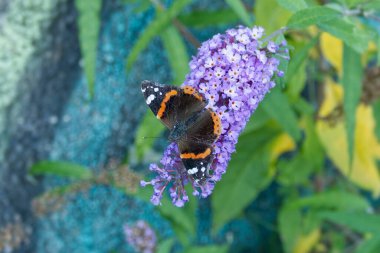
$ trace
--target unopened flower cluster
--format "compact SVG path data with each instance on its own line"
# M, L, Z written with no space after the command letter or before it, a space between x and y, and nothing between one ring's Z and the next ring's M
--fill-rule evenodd
M149 225L149 224L142 220L138 220L134 225L124 225L124 233L127 241L129 245L133 247L137 252L148 253L154 253L156 248L157 240L157 239L156 235L154 231Z
M154 193L151 199L153 204L158 205L165 189L169 187L170 195L174 204L180 207L189 199L183 186L190 182L194 189L193 194L206 197L212 193L215 183L220 180L226 169L236 145L239 135L244 128L248 120L268 91L276 85L273 79L276 74L280 77L284 74L278 70L279 60L274 56L278 55L279 47L286 45L285 40L279 45L271 41L260 40L264 34L264 29L260 27L249 28L241 26L235 29L227 30L225 34L218 34L202 44L196 56L190 62L190 71L183 85L192 86L207 99L209 107L220 116L222 125L222 134L215 143L213 149L214 160L210 170L211 176L205 185L201 186L191 181L187 174L179 156L177 145L173 143L169 145L161 161L161 165L151 164L150 170L157 173L156 178L149 182L142 182L142 186L153 184Z

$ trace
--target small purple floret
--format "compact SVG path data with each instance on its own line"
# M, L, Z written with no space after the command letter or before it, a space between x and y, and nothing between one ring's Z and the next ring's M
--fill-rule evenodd
M132 247L138 252L154 253L156 251L157 241L156 233L154 231L149 225L149 224L142 220L138 220L135 224L131 225L126 224L125 226L124 224L124 232L126 240L131 247Z

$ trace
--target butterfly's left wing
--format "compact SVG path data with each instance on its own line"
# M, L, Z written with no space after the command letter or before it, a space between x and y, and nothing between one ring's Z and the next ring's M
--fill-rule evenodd
M184 121L194 113L202 110L206 105L202 98L193 88L186 86L183 88L167 85L162 85L149 81L143 81L141 85L141 90L145 98L147 104L158 119L159 119L171 130L176 123L177 122Z
M185 167L188 173L197 183L202 184L207 180L209 169L213 160L213 150L212 146L215 141L221 134L221 122L219 116L210 109L205 109L200 112L198 117L193 122L189 122L189 127L186 136L178 142L180 152L180 156Z

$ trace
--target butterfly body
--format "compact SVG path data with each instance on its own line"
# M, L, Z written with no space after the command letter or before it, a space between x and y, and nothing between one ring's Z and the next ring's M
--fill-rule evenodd
M166 85L161 85L148 81L143 81L141 85L141 90L145 98L147 104L156 116L170 131L169 140L177 143L180 153L180 157L189 176L196 182L202 186L209 176L209 169L213 160L213 151L212 146L221 133L221 123L219 117L210 109L206 108L207 103L203 98L194 88L187 86L182 88Z

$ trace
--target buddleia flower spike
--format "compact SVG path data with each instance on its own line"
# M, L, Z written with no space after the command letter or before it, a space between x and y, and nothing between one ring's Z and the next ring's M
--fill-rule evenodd
M148 182L142 181L141 186L152 185L154 189L151 201L155 206L159 204L165 189L169 188L170 196L174 204L179 207L183 206L189 199L184 187L189 183L193 186L193 195L200 196L204 198L211 194L217 181L220 181L227 168L239 136L251 116L266 94L275 86L274 76L283 76L283 72L279 70L279 49L287 44L283 40L279 45L267 38L262 40L264 29L257 26L250 28L240 26L236 28L228 30L223 34L214 35L211 39L202 43L197 55L189 62L190 72L182 86L193 87L203 97L207 100L207 108L209 108L219 116L221 124L221 134L213 145L213 159L210 169L210 177L202 184L198 184L191 179L185 169L181 160L177 144L173 143L168 146L159 164L151 164L149 169L157 174L155 178Z

